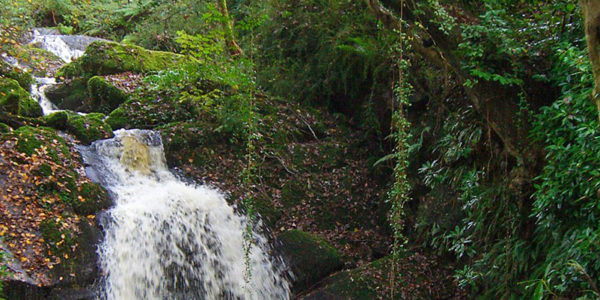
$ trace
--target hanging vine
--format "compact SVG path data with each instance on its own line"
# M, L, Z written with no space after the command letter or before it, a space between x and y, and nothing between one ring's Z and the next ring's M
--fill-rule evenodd
M246 124L247 128L246 137L246 154L245 156L247 164L242 173L242 184L248 189L243 199L243 207L245 208L246 220L245 230L243 234L244 244L245 266L245 277L246 283L250 282L252 276L251 269L250 254L253 241L253 229L256 217L255 216L255 200L251 191L254 185L254 178L257 167L256 161L257 161L256 145L255 143L258 139L259 135L257 134L255 110L255 106L254 91L252 91L247 100L247 109Z
M394 181L391 189L388 194L388 199L391 203L391 209L389 215L389 219L393 234L392 262L390 278L390 298L394 300L395 288L395 275L399 259L404 249L407 240L403 233L404 229L404 207L409 197L410 186L407 179L408 157L408 144L410 136L409 132L410 124L406 118L405 114L405 110L409 103L409 98L411 91L411 87L409 83L405 78L406 71L410 64L409 60L405 59L404 53L408 46L404 41L406 37L403 31L403 22L400 18L400 25L399 29L395 30L399 37L396 51L399 55L398 62L398 80L393 85L393 90L395 98L391 104L392 117L391 124L391 135L395 143L394 154L396 160L396 164L394 168ZM401 1L401 9L400 16L402 19L404 1Z

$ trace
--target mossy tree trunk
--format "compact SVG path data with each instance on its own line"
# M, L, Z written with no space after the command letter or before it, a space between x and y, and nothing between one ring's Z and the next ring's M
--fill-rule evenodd
M224 32L224 36L228 52L233 56L240 55L243 51L236 42L234 34L233 29L232 21L229 15L226 0L217 0L217 6L219 10L223 17L222 20L222 24Z
M581 0L581 5L584 17L584 23L588 49L589 58L592 65L595 85L592 97L599 111L599 120L600 118L600 0Z

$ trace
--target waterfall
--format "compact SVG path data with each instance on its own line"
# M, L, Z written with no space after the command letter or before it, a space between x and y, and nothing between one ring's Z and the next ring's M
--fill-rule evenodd
M249 255L251 274L247 283L243 236L246 220L228 205L223 194L216 189L185 183L172 174L166 167L160 135L156 132L145 130L118 130L113 139L97 141L88 147L80 147L90 177L104 185L114 197L115 205L101 218L105 232L105 238L99 249L101 265L104 275L104 287L101 297L111 299L290 299L290 289L283 261L278 257L270 255L267 238L254 232L254 242Z
M70 62L74 59L79 57L84 53L85 47L94 41L100 39L83 36L75 36L61 35L51 30L45 29L34 29L32 33L32 40L28 43L33 44L54 54L66 63ZM55 105L46 98L45 94L45 90L52 85L56 84L54 77L34 77L34 82L31 88L31 94L38 102L42 108L43 114L46 115L59 111ZM6 61L23 69L27 69L27 67L18 65L18 62L14 59Z

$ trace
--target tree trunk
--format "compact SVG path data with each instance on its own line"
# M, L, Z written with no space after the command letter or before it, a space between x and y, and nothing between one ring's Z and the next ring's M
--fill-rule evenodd
M587 42L589 59L592 65L594 80L594 91L592 97L599 111L599 120L600 118L600 0L581 0L581 5L584 17L584 23Z
M217 0L217 5L219 10L223 17L222 19L222 23L226 45L228 51L232 56L236 56L244 53L235 40L232 23L231 19L228 12L227 4L226 0Z

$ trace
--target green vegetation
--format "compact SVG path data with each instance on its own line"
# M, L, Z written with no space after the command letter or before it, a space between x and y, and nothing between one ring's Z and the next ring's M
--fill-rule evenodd
M102 77L98 76L94 76L88 80L87 85L89 94L91 99L89 105L91 111L103 113L110 113L122 103L126 101L128 97L126 93L110 84Z
M12 79L0 77L0 110L16 115L27 117L38 117L42 115L42 110L38 103L34 100L32 98L30 94L20 86L18 81Z
M101 1L16 1L0 14L2 51L30 62L34 74L45 68L34 63L45 54L18 41L22 33L31 26L52 26L64 33L83 33L120 42L95 42L88 47L84 56L61 68L55 76L62 82L48 91L48 97L61 108L95 113L81 116L67 111L44 117L27 92L32 76L2 62L0 84L1 136L18 137L17 148L30 155L44 145L35 137L50 134L44 127L21 126L38 122L73 134L84 144L110 136L113 128L151 128L162 132L168 164L190 178L215 183L231 193L230 200L246 213L251 227L256 214L293 249L292 268L301 268L295 290L303 292L341 266L350 268L325 280L315 291L353 298L401 298L417 290L415 298L467 297L488 299L547 298L590 299L599 297L600 151L599 113L600 65L596 27L582 24L596 21L593 1L576 1L512 0L459 1L439 0L415 1L344 0L212 1L205 0ZM434 279L444 283L443 292L421 293ZM440 261L436 266L454 278L437 277L430 261ZM402 268L403 261L418 254L414 268ZM404 272L420 274L411 283ZM82 193L96 193L91 186Z
M86 48L85 55L66 65L57 71L56 77L60 79L69 79L77 77L87 77L95 75L106 75L127 72L140 73L163 70L175 67L186 62L189 59L182 55L167 52L147 50L138 46L120 44L112 42L95 41Z
M278 239L281 243L281 252L288 258L291 263L291 268L295 275L295 288L300 291L310 287L323 277L341 268L342 264L339 253L328 242L317 236L297 230L292 230L279 234Z
M19 83L20 86L27 91L30 90L33 79L31 74L20 69L16 67L11 66L6 62L0 59L0 77L4 77L15 80Z

